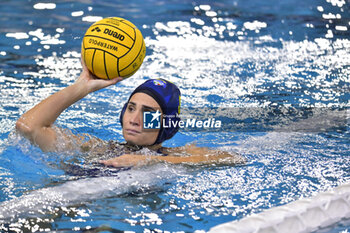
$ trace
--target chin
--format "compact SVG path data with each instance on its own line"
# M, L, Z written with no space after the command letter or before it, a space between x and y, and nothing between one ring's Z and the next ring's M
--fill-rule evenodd
M137 138L135 138L131 136L127 135L126 137L124 136L125 141L129 144L140 146L144 146L145 144L140 141L143 141Z
M156 139L155 138L153 142L148 142L150 141L148 137L145 138L145 134L144 137L139 137L142 136L142 135L132 136L134 135L123 134L123 136L126 142L130 144L141 146L148 146L153 145Z
M125 139L127 143L139 146L149 146L153 144L154 144L154 142L152 143L147 143L146 141L146 144L143 140L137 139L139 140L134 140L129 138L125 138Z
M128 144L139 145L140 147L140 142L139 144L138 140L131 138L128 136L123 138L125 139L125 140Z

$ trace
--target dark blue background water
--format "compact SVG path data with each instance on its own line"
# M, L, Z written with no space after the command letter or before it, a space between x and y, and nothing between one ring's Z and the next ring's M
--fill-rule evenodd
M0 223L4 231L11 226L21 230L46 229L61 231L77 231L92 229L96 231L183 231L208 230L215 225L233 220L318 193L349 181L349 132L346 111L349 105L350 50L349 31L349 2L317 0L295 1L149 1L83 1L53 1L54 5L44 5L47 9L40 9L39 1L2 1L0 5L0 138L0 198L2 210L18 212L18 216ZM73 129L78 133L88 133L106 140L114 139L122 141L121 130L118 120L120 109L135 86L149 77L155 78L164 77L180 86L182 93L182 106L200 109L222 108L247 110L244 114L230 118L236 126L242 122L244 130L232 130L240 127L229 128L221 132L205 132L181 131L165 145L176 146L191 143L241 153L249 162L243 166L198 167L159 165L131 170L116 177L102 180L77 178L65 174L62 164L72 163L72 158L84 159L78 154L45 154L14 133L14 125L18 117L40 100L74 82L81 69L79 61L81 40L86 30L95 20L111 16L123 17L133 22L143 33L147 47L147 55L143 65L136 75L116 86L92 94L63 113L56 123L61 127ZM258 130L262 120L270 126L269 119L294 120L298 113L303 115L294 123L274 131ZM277 115L270 109L283 106L292 109L294 114ZM326 230L332 233L350 229L341 223ZM25 207L33 203L32 213ZM326 109L321 115L315 113L320 109Z

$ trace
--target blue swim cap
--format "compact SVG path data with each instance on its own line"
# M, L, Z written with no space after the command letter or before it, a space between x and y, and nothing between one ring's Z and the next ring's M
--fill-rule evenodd
M161 123L161 128L157 138L154 144L158 144L164 141L169 139L175 135L179 128L178 121L180 121L179 114L180 114L181 94L179 88L174 84L164 79L150 79L145 82L136 88L129 97L128 102L124 106L121 112L120 117L120 122L123 127L122 120L127 107L128 103L133 95L140 92L147 94L153 98L160 106L162 110L163 114L163 120L168 123L165 129ZM173 126L176 125L176 127Z

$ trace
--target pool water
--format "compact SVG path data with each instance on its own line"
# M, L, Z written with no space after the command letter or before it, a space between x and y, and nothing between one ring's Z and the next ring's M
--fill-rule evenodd
M61 232L203 232L218 224L234 220L325 191L350 181L349 139L350 55L350 8L348 0L332 0L200 1L107 1L59 1L47 2L14 0L1 2L0 11L0 103L0 216L0 230L6 232L56 231ZM22 114L44 98L74 82L81 70L79 58L81 41L86 30L94 21L111 16L123 17L134 23L143 33L147 48L146 58L140 70L132 77L116 85L89 95L65 111L57 121L57 126L71 129L76 133L87 133L105 140L122 140L119 113L132 90L148 78L165 78L177 84L182 91L182 107L196 112L200 110L226 109L226 116L217 115L217 119L224 119L222 130L182 130L164 146L182 146L189 143L242 154L248 163L238 166L200 166L157 164L122 171L112 176L91 177L69 175L64 170L66 164L84 164L84 156L74 151L60 154L42 152L14 131L15 122ZM319 232L350 232L349 222L344 220Z

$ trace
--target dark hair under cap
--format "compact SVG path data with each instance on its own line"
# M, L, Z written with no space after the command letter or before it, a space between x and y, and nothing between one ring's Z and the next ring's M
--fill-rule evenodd
M181 102L180 98L181 94L179 88L174 84L164 79L150 79L145 82L136 88L129 97L128 102L124 106L121 112L120 117L120 122L123 126L122 120L127 107L127 105L133 95L140 92L144 93L152 97L160 106L162 110L163 114L163 119L166 122L172 121L175 124L169 124L170 127L163 128L162 124L157 138L154 144L158 144L164 141L169 139L175 135L179 128L177 122L181 120L178 115L180 114L180 106ZM173 126L176 125L176 127Z

